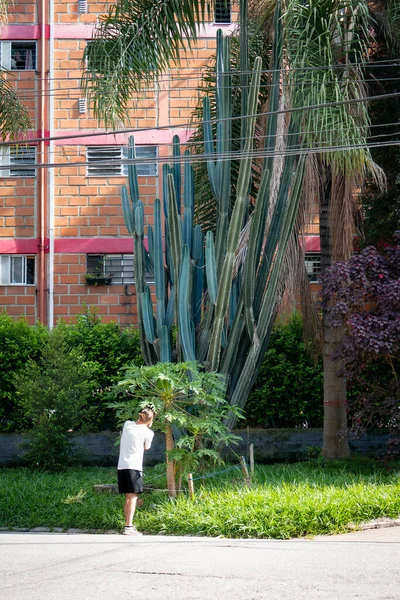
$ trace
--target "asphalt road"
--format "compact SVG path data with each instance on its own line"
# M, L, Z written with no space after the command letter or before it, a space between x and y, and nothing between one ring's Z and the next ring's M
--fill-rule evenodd
M159 600L314 600L318 599L331 600L400 600L400 526L331 537L320 537L313 540L233 540L213 538L146 536L135 538L117 535L17 533L0 533L0 597L9 600L128 600L132 599Z

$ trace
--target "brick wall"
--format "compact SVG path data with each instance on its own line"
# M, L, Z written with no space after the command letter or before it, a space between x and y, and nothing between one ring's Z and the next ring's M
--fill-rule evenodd
M54 267L55 295L55 315L57 319L75 320L76 316L83 313L86 308L95 308L98 315L102 317L104 322L117 321L122 325L131 325L136 322L136 298L134 284L120 285L87 285L85 275L87 270L86 261L86 254L77 254L56 254Z

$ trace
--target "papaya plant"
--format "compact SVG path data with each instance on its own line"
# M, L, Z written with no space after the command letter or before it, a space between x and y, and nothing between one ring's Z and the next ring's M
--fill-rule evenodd
M222 373L227 380L227 395L231 406L243 408L261 365L285 284L287 249L295 223L301 194L304 169L304 157L284 149L289 138L292 150L301 147L296 124L289 116L279 115L279 108L284 100L281 15L279 2L274 17L273 63L265 141L261 156L254 156L253 141L257 118L261 69L261 58L255 59L251 77L246 77L242 84L249 90L241 98L242 147L236 185L232 186L232 99L230 39L217 32L216 127L212 127L209 95L204 98L204 151L202 159L207 161L208 176L217 214L215 231L203 232L200 224L194 224L194 193L193 160L199 160L199 155L194 156L187 150L182 154L179 138L174 136L172 163L163 165L163 196L154 202L154 225L147 225L145 242L144 207L140 198L135 162L134 140L130 137L129 152L129 186L122 188L122 204L126 225L134 240L135 277L139 327L143 357L147 365L163 362L199 361L207 371ZM256 198L249 194L254 163L259 170ZM154 296L145 280L145 271L154 272L155 290ZM233 427L237 418L234 410L226 418L226 425ZM246 22L241 22L241 29L246 32ZM238 246L243 249L238 260Z
M118 400L112 405L121 424L145 407L152 407L155 413L154 428L164 432L166 441L166 471L169 497L175 497L182 486L182 476L185 471L199 467L200 463L221 462L220 455L211 446L229 445L239 438L230 432L224 423L225 416L232 410L225 397L226 386L224 377L220 374L212 372L205 372L196 361L180 363L160 363L155 365L140 367L133 366L127 369L125 377L114 390ZM185 432L175 444L173 433L174 426ZM235 409L236 417L240 416L240 411Z

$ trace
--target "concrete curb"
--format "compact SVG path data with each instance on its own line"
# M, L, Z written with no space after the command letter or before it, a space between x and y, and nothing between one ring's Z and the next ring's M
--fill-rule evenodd
M119 530L84 529L72 528L65 530L62 528L57 528L38 527L30 529L28 528L14 528L0 527L0 533L55 533L59 534L59 533L71 535L76 534L92 534L115 535L121 535ZM365 522L358 524L349 524L349 528L348 532L363 531L375 529L379 529L393 527L400 527L400 515L399 518L393 519L383 517L369 522Z

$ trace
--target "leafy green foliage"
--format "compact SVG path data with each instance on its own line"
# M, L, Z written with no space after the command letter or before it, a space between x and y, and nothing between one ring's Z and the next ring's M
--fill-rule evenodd
M93 388L93 365L85 360L77 349L68 350L63 343L61 330L52 330L39 362L29 361L24 369L15 376L15 384L20 405L26 417L32 421L33 428L30 433L31 438L26 458L37 467L53 470L62 469L71 462L73 451L70 435L73 429L80 426Z
M19 373L26 365L28 361L36 361L40 359L43 347L48 338L47 329L41 325L30 326L24 318L15 320L4 312L0 314L0 431L11 431L22 428L28 424L20 408L16 403L15 392L14 375Z
M264 359L259 376L252 390L245 408L246 425L253 427L277 428L288 427L301 427L306 424L310 427L320 427L323 419L323 386L322 363L320 359L316 364L310 357L302 337L302 322L300 316L294 315L288 324L277 324L272 333L269 346Z
M102 121L106 127L115 126L126 121L128 113L127 109L132 99L132 92L139 92L143 84L154 85L154 76L167 71L171 62L178 64L183 48L191 49L192 41L198 34L198 24L204 20L212 3L200 0L118 0L111 7L97 27L91 43L87 45L85 53L85 68L83 80L83 86L93 106L95 117Z
M85 361L91 363L93 387L91 395L87 400L88 406L81 425L91 431L101 431L107 429L116 430L115 413L108 407L109 399L107 395L109 388L121 378L119 371L128 364L143 365L140 349L139 335L134 327L122 329L117 323L103 323L95 313L88 311L84 314L79 316L76 323L59 322L55 328L61 342L67 351L78 351ZM4 314L0 314L0 431L12 431L24 429L29 426L29 422L24 415L16 399L14 376L25 367L28 361L39 362L44 348L47 343L49 334L47 329L39 324L30 327L24 319L16 320Z
M120 370L128 364L142 365L143 361L140 351L139 335L136 328L132 327L123 329L116 323L104 323L94 312L88 311L84 314L79 316L75 324L58 323L57 329L61 334L66 348L72 350L77 348L86 360L92 362L95 381L95 385L90 401L90 410L86 415L84 423L86 428L92 431L99 431L107 429L115 430L116 425L114 412L108 408L109 400L107 393L110 387L120 379Z
M236 415L240 417L240 411L236 408L232 409L225 398L226 386L224 376L214 372L204 372L196 361L183 363L161 363L145 367L131 367L127 369L125 379L119 383L116 393L121 397L121 391L125 399L111 405L116 409L117 417L121 424L145 407L152 407L156 414L154 428L166 432L173 426L178 427L183 433L176 442L176 447L169 450L168 459L179 465L180 475L206 463L222 461L212 446L227 445L235 440L236 436L230 432L223 423L230 411L234 410Z

